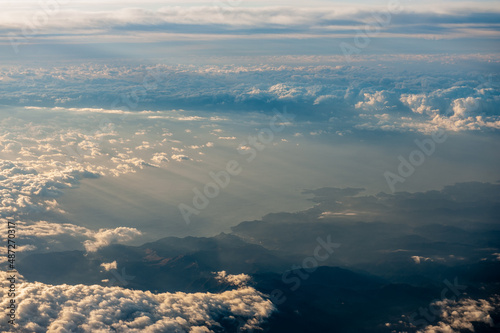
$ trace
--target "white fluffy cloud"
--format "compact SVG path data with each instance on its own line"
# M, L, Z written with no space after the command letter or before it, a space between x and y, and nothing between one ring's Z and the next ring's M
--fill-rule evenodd
M460 85L456 85L442 89L437 89L416 94L401 94L400 101L414 112L418 116L411 119L415 129L418 125L422 128L438 127L453 131L478 130L488 128L500 129L500 117L496 111L499 100L498 92L491 88L495 84L491 80L487 81L484 77L479 77L480 84L467 84L463 81ZM408 124L409 129L412 124Z
M186 155L182 154L174 154L172 155L171 156L172 160L179 162L186 160L187 160L191 159Z
M115 269L116 271L117 267L117 263L118 262L114 261L110 263L103 263L100 265L105 271L109 271Z
M441 321L435 325L429 325L425 329L417 331L420 333L445 333L458 332L464 330L474 332L473 322L485 323L493 327L495 324L489 314L494 310L498 310L500 306L500 297L493 297L487 300L483 299L476 300L472 299L464 299L457 301L448 299L432 303L436 306L440 308L441 314Z
M236 289L217 294L207 293L163 293L157 294L146 291L132 290L119 287L105 287L97 285L49 285L37 282L31 283L18 279L16 300L18 332L107 332L209 332L220 331L224 325L231 324L245 332L256 329L275 309L270 300L264 295L253 288L243 285ZM6 291L4 287L0 291L1 298L0 305L3 309L7 308L9 299L6 295ZM6 316L1 316L0 321L0 329L6 332L9 328ZM3 282L7 277L7 273L1 272L0 276Z
M433 109L433 107L428 104L428 97L424 94L402 94L400 98L401 102L409 107L414 113L421 114L427 114L429 115L436 114L440 111L437 109Z
M225 271L219 271L221 272L216 272L216 279L221 282L229 283L230 285L237 286L243 286L247 284L250 280L250 276L249 276L245 274L233 275L227 274L227 272Z
M92 239L88 240L84 242L84 246L87 252L94 252L101 248L109 245L115 243L124 243L128 242L132 240L136 237L141 235L140 231L134 228L124 227L119 227L114 229L101 229L98 231L91 234Z
M59 242L68 242L68 237L74 243L81 244L87 252L94 252L103 247L117 243L127 243L143 234L135 228L123 227L119 227L112 229L100 229L96 231L83 227L67 223L54 223L45 221L29 222L17 221L18 237L27 240L22 243L31 242L35 244L26 244L33 246L40 244L49 245L53 245Z
M363 100L356 103L355 108L370 112L360 115L362 123L355 126L361 128L405 131L409 130L427 133L435 131L439 128L450 131L462 131L492 129L500 129L500 116L496 110L499 100L497 95L484 96L479 87L470 87L454 86L447 89L439 89L429 92L414 94L401 94L398 101L410 109L415 115L401 115L393 111L397 110L398 106L396 101L389 101L386 92L378 91L372 94L364 93Z
M378 91L372 94L368 93L364 93L363 96L363 101L358 102L355 106L356 108L360 108L366 110L379 110L387 108L388 104L386 93L385 91Z
M159 164L163 162L169 162L168 155L169 154L163 153L155 153L151 159L151 161L157 164Z
M37 161L31 162L16 162L0 160L0 216L8 216L13 214L36 213L49 211L64 212L58 208L57 202L53 198L58 196L62 193L62 189L75 186L81 178L88 177L97 177L98 174L87 170L81 166L71 163L67 165L57 165L57 163L47 163ZM55 169L46 169L52 165Z

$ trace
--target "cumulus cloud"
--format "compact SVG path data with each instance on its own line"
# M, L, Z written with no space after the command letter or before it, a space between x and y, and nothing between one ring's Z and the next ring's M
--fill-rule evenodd
M54 211L59 213L63 213L54 198L62 194L62 189L76 186L81 178L90 177L96 177L100 174L89 171L83 167L72 163L65 165L35 161L31 162L24 162L0 160L0 216L5 217L14 214L37 213L41 212ZM51 165L57 168L51 169L46 168Z
M478 80L470 81L462 81L459 85L455 85L445 88L432 89L418 94L401 94L400 101L414 113L424 117L410 118L414 127L442 128L453 131L472 130L478 130L488 128L500 129L500 118L498 112L494 111L499 100L498 91L492 88L497 84L491 80L484 77L479 77ZM408 123L407 127L413 126Z
M159 164L163 162L169 162L168 155L165 153L155 153L151 159L154 163Z
M216 279L221 282L227 283L234 286L243 286L247 284L250 281L251 277L245 274L233 275L227 274L226 270L214 273L216 274Z
M471 299L462 299L458 301L447 299L433 303L433 305L440 308L440 321L435 325L430 325L423 329L418 331L420 333L439 333L456 332L464 330L475 332L473 323L483 323L493 327L495 324L491 318L490 313L496 310L500 309L500 297L495 296L488 299L481 299L477 300Z
M434 109L428 102L428 97L424 94L402 94L400 98L401 102L409 107L414 113L421 114L427 114L429 115L436 114L440 111L438 109Z
M179 162L186 160L187 160L191 159L186 155L182 154L174 154L172 155L171 156L172 160Z
M50 240L52 244L61 241L67 241L68 236L72 241L81 243L87 252L94 252L103 247L116 243L126 243L142 235L141 231L135 228L123 227L119 227L112 229L100 229L96 231L83 227L68 223L56 223L44 221L28 222L18 221L17 226L19 233L18 237L27 239L31 242L41 242L45 245L49 245L44 242L44 239ZM25 250L31 250L35 248L30 247Z
M33 283L23 281L18 275L16 301L17 307L17 323L19 332L68 332L72 331L87 332L218 332L225 327L247 331L256 330L275 309L270 300L263 294L250 287L242 285L237 289L218 294L206 293L164 293L156 294L148 291L132 290L119 287L105 287L97 285L49 285L37 282ZM0 306L5 309L9 302L5 288L2 288ZM9 331L9 326L6 316L2 316L0 323L1 331ZM2 281L8 277L7 273L1 272Z
M140 231L134 228L124 227L120 227L113 229L101 229L98 231L91 234L93 239L85 241L84 244L85 249L89 252L94 252L101 248L109 245L115 243L125 243L129 241L142 234Z
M368 93L364 93L363 96L363 101L358 102L355 106L356 108L360 108L365 110L369 110L373 109L378 110L387 108L388 103L385 91L378 91L372 94Z
M110 263L103 263L100 265L105 271L109 271L115 269L116 271L117 267L117 263L118 262L114 261Z

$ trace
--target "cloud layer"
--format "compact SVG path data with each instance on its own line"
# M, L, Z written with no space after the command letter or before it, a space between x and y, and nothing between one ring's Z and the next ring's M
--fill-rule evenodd
M364 31L367 25L376 26L377 35L386 36L428 38L485 37L498 37L498 23L500 14L498 10L486 4L471 9L466 5L449 4L440 8L427 7L424 11L417 7L401 2L396 5L380 4L367 9L360 10L354 6L317 8L266 6L268 7L251 7L238 3L232 4L222 2L215 2L208 6L172 6L153 9L124 7L113 10L99 9L74 9L69 6L55 6L48 11L34 6L28 10L17 10L13 8L2 13L0 29L5 35L18 33L41 40L49 40L53 42L67 41L69 37L81 41L124 40L141 42L184 38L207 39L229 38L259 35L274 38L305 36L313 37L330 36L345 36L354 37L357 32Z
M16 295L18 332L173 332L219 332L226 329L250 331L258 327L274 310L272 303L262 294L251 287L245 286L218 294L204 293L168 293L156 294L149 292L112 287L77 285L59 285L55 286L38 283L29 283L17 280L18 297ZM1 305L5 310L9 301L5 294L5 288L1 288ZM5 316L1 317L0 326L3 331L10 330ZM7 274L2 272L2 280L6 280Z
M52 112L72 112L104 117L126 117L136 110L155 110L176 109L231 112L236 109L244 111L271 111L275 107L288 106L298 113L314 118L330 119L331 125L367 130L412 131L428 133L440 128L451 131L492 130L500 129L500 100L498 75L479 72L456 71L473 61L492 68L498 67L498 60L487 55L439 56L394 56L390 59L372 59L380 65L366 70L363 64L349 65L314 64L304 65L246 65L174 66L162 65L113 67L93 64L65 67L40 68L12 67L2 69L0 87L4 86L6 91L0 99L6 105L49 107ZM119 140L115 128L94 128L100 133L78 132L59 133L66 139L77 144L69 147L74 150L83 149L91 151L90 158L101 155L95 141ZM151 123L171 121L199 123L228 120L223 117L210 117L202 112L195 114L175 114L153 112L144 114ZM403 71L394 63L408 62L417 69L425 66L425 70ZM20 144L14 140L5 140L4 151L14 151ZM134 148L145 150L153 147L149 140L140 140ZM154 163L167 161L168 156L157 155L150 157ZM131 164L144 165L150 161L136 160ZM186 159L185 154L177 154L175 160ZM220 139L233 139L232 135L220 135ZM89 85L84 92L77 88L83 84ZM126 160L127 153L123 152L122 159ZM123 163L121 167L124 171L128 167ZM121 156L114 156L118 162Z

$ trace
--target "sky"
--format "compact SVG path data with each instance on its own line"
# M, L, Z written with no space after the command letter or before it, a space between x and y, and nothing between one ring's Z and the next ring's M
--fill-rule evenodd
M242 221L259 218L270 212L306 209L310 198L301 192L326 185L363 187L370 193L437 189L462 181L497 181L498 149L499 107L498 9L495 2L446 1L422 3L402 2L348 2L312 1L306 8L301 2L225 1L178 2L54 1L12 1L0 15L0 42L2 63L0 70L3 140L2 154L20 167L37 169L34 183L38 183L45 162L60 167L62 175L45 168L47 180L68 183L65 174L71 174L74 191L57 191L57 202L67 214L62 220L95 228L99 225L133 227L138 219L144 219L143 228L152 239L157 236L214 235ZM210 180L210 172L219 172L233 159L245 167L207 208L188 215L193 224L184 223L179 205L191 202L197 188L202 189ZM447 137L436 145L409 177L395 178L402 159L414 158L419 142L424 142L441 129ZM272 140L251 146L248 140L269 130L269 122L275 113L290 114L282 131L272 133ZM96 200L106 188L113 188L115 195ZM140 183L148 184L146 193L133 190ZM87 198L83 205L76 199L81 196ZM248 162L252 150L259 153Z
M23 0L2 2L0 17L0 219L14 218L19 224L19 261L50 263L50 256L59 256L64 264L79 259L84 268L59 275L57 282L50 281L58 272L25 268L18 278L24 289L19 324L27 331L88 330L179 330L189 332L207 332L228 322L248 331L276 323L274 313L296 313L272 302L265 284L280 278L265 280L259 273L277 274L293 260L308 258L318 239L339 226L345 250L324 265L377 275L387 283L406 283L413 288L425 287L424 274L439 292L439 278L451 267L463 273L461 264L497 267L499 248L497 233L500 144L500 8L498 1L253 1L231 0L195 1L110 1ZM190 281L189 288L158 287L153 281L131 286L110 283L110 275L123 267L138 276L146 271L163 278L166 270L180 280ZM485 281L482 289L471 280L471 296L459 302L440 300L442 309L473 306L484 324L497 302ZM209 262L212 241L246 257L265 249L265 255L245 262L260 268L240 269L238 258L224 266L221 252ZM114 316L129 305L122 295L142 304L134 315ZM84 307L90 298L111 303L111 310ZM444 317L419 331L433 332L437 325L453 327ZM435 224L452 231L460 241L434 232ZM378 268L361 259L371 255L382 262ZM198 289L199 281L188 279L199 274L210 281ZM186 237L196 245L178 245L176 237ZM47 316L34 310L40 306L53 309ZM468 326L472 320L463 313L458 323ZM402 276L394 267L411 272L415 276ZM205 286L232 285L230 291ZM309 303L297 292L298 304ZM94 295L87 285L98 283ZM387 329L400 325L388 322ZM86 319L76 314L84 310ZM353 239L363 244L356 248Z
M157 58L196 61L201 57L217 58L222 56L237 57L247 56L316 55L348 54L353 55L379 54L494 53L498 52L498 9L494 1L465 2L461 1L439 1L413 3L409 1L381 1L349 2L311 1L305 6L300 2L230 1L177 2L163 1L130 2L106 1L54 1L37 2L29 1L12 2L2 13L0 27L3 59L13 61L20 59L43 60L71 58L110 58L117 57L133 59ZM20 48L25 48L27 52L20 52Z

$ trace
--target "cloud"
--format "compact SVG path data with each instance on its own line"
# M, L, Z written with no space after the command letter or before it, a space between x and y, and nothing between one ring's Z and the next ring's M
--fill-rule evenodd
M426 10L406 4L401 11L393 12L388 21L377 19L376 14L388 12L388 5L373 5L370 9L360 10L355 7L332 7L331 3L322 8L310 8L287 6L250 7L245 5L233 6L221 3L209 6L170 6L153 9L139 8L101 8L98 4L94 4L94 10L57 8L48 15L37 4L19 9L8 9L2 12L0 31L4 35L17 32L36 37L38 41L45 39L51 41L65 41L72 37L81 41L118 40L133 40L137 42L184 38L188 35L197 39L217 39L237 36L241 38L254 35L282 38L287 35L320 37L325 36L341 36L354 37L357 32L363 30L367 24L373 25L378 22L378 34L383 37L392 36L439 38L448 38L482 36L495 36L497 32L496 24L500 17L498 9L489 4L476 5L471 9L464 5L449 2L446 7L426 6ZM30 30L26 28L25 22L31 22Z
M172 155L171 156L172 160L177 161L175 162L180 162L186 160L190 160L190 159L187 155L181 154L174 154Z
M206 119L206 118L198 116L186 116L182 117L178 117L177 120L182 121L198 121Z
M372 109L379 110L387 108L388 100L387 102L386 92L384 91L378 91L372 94L368 93L363 93L364 100L357 103L356 102L355 108L360 108L366 110L370 110Z
M488 55L477 56L449 55L436 56L390 55L385 59L366 56L363 61L384 63L366 72L362 65L344 66L326 65L320 62L342 61L342 58L292 59L288 61L305 61L307 65L287 64L276 66L275 61L287 61L288 57L265 58L269 63L262 65L226 65L172 66L156 64L145 67L128 65L120 67L79 65L70 69L56 66L41 68L14 67L0 71L0 76L12 78L8 83L0 83L6 89L0 100L4 104L38 105L42 99L49 109L33 108L34 113L63 114L69 112L89 116L99 115L110 120L105 128L96 127L93 131L83 131L66 120L71 129L62 134L60 129L56 129L65 141L41 142L37 150L12 136L2 138L0 150L16 152L21 149L26 156L41 154L47 149L50 155L67 152L55 144L60 143L75 151L82 150L84 161L109 153L102 148L112 140L115 146L120 137L132 138L123 145L154 150L161 148L151 136L143 140L123 134L124 119L137 119L146 126L134 129L134 133L157 134L145 124L161 121L172 123L194 121L202 126L213 125L213 117L203 112L187 112L182 109L225 110L238 110L249 112L259 109L270 112L275 108L285 104L314 120L319 117L334 119L337 126L362 129L380 129L390 131L415 131L428 133L440 128L457 131L498 129L500 124L498 79L497 75L457 73L453 70L472 62L479 62L494 69L495 58ZM162 110L137 112L125 111L121 115L116 105L116 95L129 94L139 86L143 88L140 109ZM450 66L445 72L407 75L392 65L404 62L412 66L421 67L439 61ZM68 76L75 83L90 85L83 96L79 91L78 96L68 86ZM56 99L70 95L76 98L64 107L56 106ZM103 104L113 106L110 110L87 107L98 99ZM143 81L150 76L159 78L155 86L144 88ZM163 110L166 99L169 104L180 108L167 111ZM28 86L25 81L27 75L32 81ZM124 109L131 108L125 103L121 103ZM232 118L224 114L224 119Z
M155 153L151 159L154 163L159 164L163 162L169 162L168 155L165 153Z
M331 102L337 99L338 97L334 95L322 95L318 97L317 97L314 101L313 105L325 104L329 102Z
M18 228L22 237L50 237L60 235L68 235L74 237L81 236L85 236L89 237L92 235L92 231L86 228L71 224L67 223L53 223L45 221L39 221L32 224L28 224L27 222L18 221Z
M484 323L493 328L494 323L490 315L490 313L500 308L500 299L497 295L488 299L482 299L476 300L468 298L456 301L447 299L433 303L433 305L440 308L440 321L435 325L428 325L425 329L417 331L420 333L437 333L456 332L466 330L475 332L473 323Z
M92 234L92 240L88 240L84 242L84 246L87 252L94 252L101 248L109 245L115 243L126 243L138 236L142 234L140 231L134 228L124 227L120 227L113 229L102 229Z
M110 263L102 263L100 266L104 268L105 271L109 271L115 269L116 271L117 267L117 263L118 262L114 261Z
M80 179L88 177L97 177L100 175L74 163L70 163L66 166L59 164L35 161L33 162L25 162L0 160L0 216L9 216L13 214L20 214L35 213L53 211L60 213L64 213L64 211L60 210L57 203L54 198L62 194L62 189L74 187L78 184ZM47 169L52 164L56 169Z
M444 89L438 89L428 92L416 94L401 94L400 101L407 106L416 114L424 116L424 118L411 119L412 123L418 120L423 127L442 128L453 131L472 130L478 130L486 128L500 128L500 119L498 112L492 111L499 100L497 92L492 91L493 82L484 80L484 82L478 85L464 83ZM485 91L484 87L488 87Z
M429 91L410 94L393 91L376 91L372 93L363 93L363 100L356 103L355 108L370 112L359 116L366 123L355 125L359 128L365 128L406 131L410 130L429 133L439 128L451 131L462 131L500 128L500 116L493 108L500 100L497 94L488 89L488 94L483 94L484 85L491 87L494 82L483 82L482 84L461 82L461 84L445 88L432 89ZM403 114L400 102L412 111L413 115Z
M3 153L4 160L0 160L0 184L4 189L4 200L0 200L0 213L30 213L48 211L63 213L55 200L66 188L77 187L81 178L96 178L110 175L117 176L153 166L161 166L161 162L168 162L169 158L162 153L170 140L164 137L174 134L157 127L149 128L155 121L147 118L151 111L135 112L126 112L124 117L114 109L112 114L103 109L65 108L60 107L50 108L26 107L14 117L1 117L0 128L4 134L0 135L0 149ZM176 118L179 111L164 111L160 113ZM131 119L135 119L134 128L124 127ZM44 114L34 125L31 117Z
M433 109L431 105L428 104L428 97L424 94L402 94L400 98L401 102L409 107L414 113L431 115L439 113L439 109Z
M105 287L97 285L49 285L37 282L32 283L24 281L18 277L16 288L17 322L19 332L54 332L58 331L103 332L219 332L223 327L248 331L258 328L275 309L270 300L264 295L250 287L242 285L237 289L218 294L204 293L163 293L157 294L147 291L134 290L117 287ZM9 302L5 288L2 288L0 306L5 309ZM10 330L6 315L0 319L0 328L4 331ZM1 272L2 281L8 277L7 273Z
M70 243L74 246L75 242L82 245L87 252L94 252L103 247L117 243L126 243L132 241L143 234L135 228L123 227L119 227L112 229L100 229L96 231L83 227L68 223L57 223L44 221L28 222L18 221L17 226L20 238L27 239L24 243L29 242L33 244L27 244L33 246L35 243L37 248L45 248L57 246L57 243Z
M247 274L231 275L226 273L226 271L220 271L220 272L213 273L216 274L216 279L221 282L231 284L229 285L238 286L242 286L247 285L251 278Z
M33 251L37 249L37 247L33 245L21 245L23 246L19 246L16 248L17 252L20 252Z
M411 258L415 263L416 264L420 264L421 262L430 261L434 261L430 258L429 258L421 256L412 256Z

